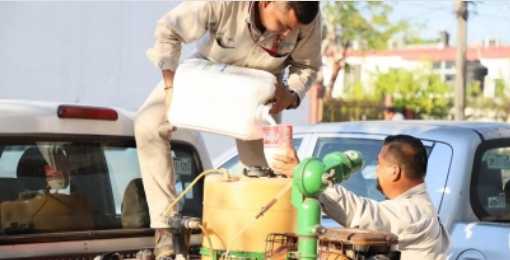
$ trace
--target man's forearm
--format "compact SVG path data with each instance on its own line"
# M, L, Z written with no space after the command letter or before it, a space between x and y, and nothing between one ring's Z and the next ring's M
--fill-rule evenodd
M175 74L173 70L162 70L162 75L164 83L165 96L165 100L164 100L166 108L168 109L170 107L172 95L173 86L174 74Z
M351 227L358 226L364 217L363 215L367 212L362 213L360 209L374 208L375 205L373 205L366 199L356 195L339 185L338 187L329 187L320 195L319 199L323 207L324 212L329 216L341 224L347 227Z
M319 199L324 208L325 213L343 225L349 227L355 227L365 229L370 229L390 232L392 224L399 223L398 220L399 213L398 208L390 205L395 202L388 200L383 202L379 202L363 197L359 196L339 185L336 187L329 187L320 195Z
M300 101L302 101L307 92L316 80L317 75L317 71L312 68L304 66L296 66L291 68L290 74L288 80L289 89L295 92L298 96Z
M164 83L164 88L167 89L171 88L173 87L173 83L174 77L175 74L173 70L162 70L162 75Z

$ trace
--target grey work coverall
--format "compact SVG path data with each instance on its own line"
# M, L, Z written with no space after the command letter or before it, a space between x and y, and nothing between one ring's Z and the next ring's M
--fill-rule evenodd
M366 229L378 231L390 232L397 235L399 240L398 246L401 253L401 260L416 260L420 259L435 260L446 260L450 242L448 233L440 223L434 207L427 193L425 184L420 184L410 189L396 198L380 202L360 197L340 186L327 188L321 195L319 199L326 214L344 226L354 228Z
M288 87L303 99L306 92L313 83L321 63L320 47L321 37L320 14L309 25L301 26L279 41L276 58L260 47L271 49L278 35L266 31L262 33L254 25L253 3L247 2L194 1L185 1L165 15L158 22L155 33L155 46L147 51L148 58L161 70L169 69L175 71L181 54L181 45L201 39L194 56L204 58L213 62L266 70L281 78L285 68L289 67ZM138 112L135 123L135 135L137 143L139 160L151 218L151 228L168 228L167 220L162 216L163 210L176 198L174 169L171 159L169 141L158 135L158 130L166 120L166 114L164 102L165 93L162 84L158 84ZM266 165L263 154L261 141L247 142L236 140L241 161L247 165Z

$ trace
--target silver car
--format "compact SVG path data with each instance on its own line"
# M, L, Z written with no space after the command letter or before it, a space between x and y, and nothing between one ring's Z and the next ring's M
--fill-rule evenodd
M427 188L441 221L451 235L452 243L448 259L486 259L493 260L510 258L510 125L501 123L422 121L368 121L366 122L334 123L300 127L295 127L294 144L301 159L312 156L320 158L331 151L352 149L362 152L365 164L361 171L342 184L357 194L376 200L382 200L383 196L376 190L375 173L378 153L386 136L396 134L407 134L420 138L426 147L428 154L428 168L426 180ZM215 161L214 165L235 171L241 167L235 149L232 149ZM325 219L324 225L334 225L330 219Z

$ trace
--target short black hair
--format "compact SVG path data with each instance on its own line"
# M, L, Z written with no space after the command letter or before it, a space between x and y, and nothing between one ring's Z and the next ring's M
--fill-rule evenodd
M288 1L288 6L292 9L293 9L299 22L305 25L309 24L314 20L318 13L319 9L319 1Z
M384 141L384 152L383 156L386 158L391 158L394 162L399 164L406 168L407 177L411 179L423 180L426 175L427 165L427 153L425 147L420 139L414 137L409 135L390 135Z

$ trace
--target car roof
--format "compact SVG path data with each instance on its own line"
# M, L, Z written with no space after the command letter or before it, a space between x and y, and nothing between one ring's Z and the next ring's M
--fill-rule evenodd
M12 100L0 99L0 121L1 119L0 130L0 134L18 134L22 133L45 134L77 134L100 135L125 136L133 136L133 122L132 124L133 113L120 108L108 107L118 112L118 119L113 121L101 120L79 119L63 119L58 117L57 110L59 105L73 105L99 107L95 105L61 103L40 101Z
M457 121L442 121L420 120L405 120L401 121L362 121L348 122L326 123L304 126L297 126L293 129L295 134L319 133L358 133L380 135L403 134L409 134L424 139L439 140L462 136L466 137L475 135L484 140L488 140L500 138L510 138L510 124L494 122L479 122Z
M0 99L0 130L0 134L56 134L89 135L122 136L134 137L134 132L133 121L135 116L134 112L118 107L105 107L116 111L118 114L118 119L113 121L82 119L63 119L58 117L57 112L58 105L74 105L94 107L104 107L95 105L64 103L41 101ZM172 136L173 140L188 142L197 145L197 138L201 142L201 138L198 133L179 128Z
M388 135L399 134L406 134L414 136L423 140L437 141L447 143L454 146L461 144L465 147L471 144L475 145L484 140L491 140L501 138L510 138L510 124L493 122L447 121L419 120L403 120L401 121L360 121L346 122L322 123L311 125L305 125L293 126L294 135L299 135L316 134L320 135L325 134L354 134L380 136L384 137ZM238 152L234 146L221 154L214 159L214 166L220 166Z

